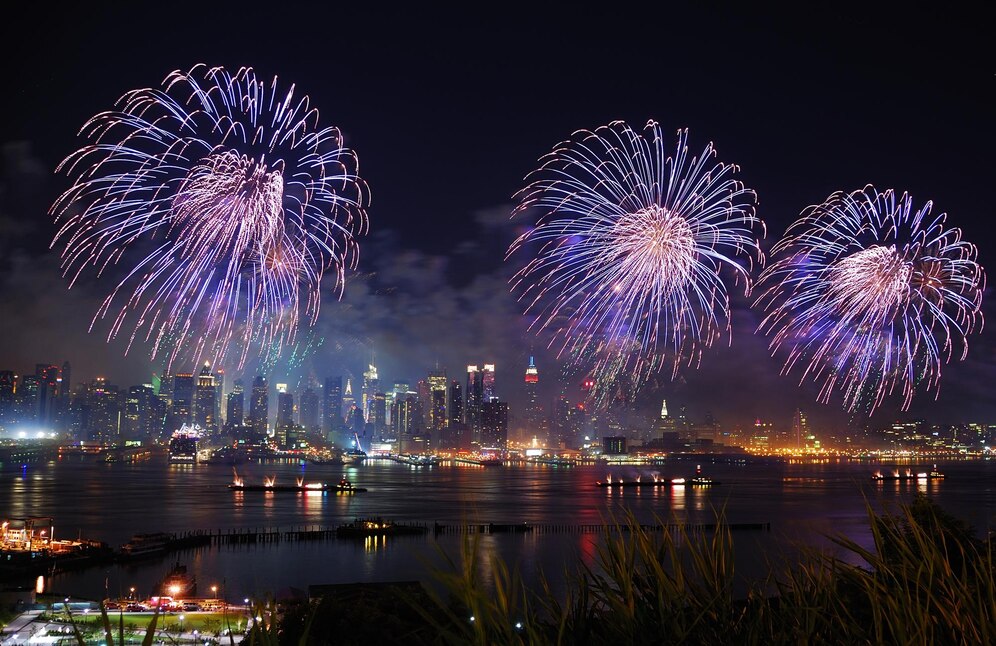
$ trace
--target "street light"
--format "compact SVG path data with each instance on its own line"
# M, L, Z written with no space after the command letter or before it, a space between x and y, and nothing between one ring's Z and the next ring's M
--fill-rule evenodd
M212 585L211 588L212 593L215 599L216 597L217 599L217 592L218 586L216 585Z

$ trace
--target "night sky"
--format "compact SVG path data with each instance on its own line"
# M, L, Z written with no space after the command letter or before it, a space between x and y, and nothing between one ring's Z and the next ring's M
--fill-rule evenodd
M457 10L410 4L402 10L344 8L328 2L319 8L286 2L263 5L218 3L127 5L99 10L82 4L61 12L37 2L2 27L5 114L0 130L0 369L31 370L36 362L73 362L75 381L104 373L123 386L147 380L156 369L140 347L124 358L122 343L105 344L106 323L87 335L90 318L110 285L90 280L69 292L48 245L55 231L47 208L69 180L53 173L58 162L83 142L75 134L84 121L132 88L155 86L171 71L196 65L253 66L259 75L295 83L321 111L322 123L341 127L372 193L369 235L361 239L361 259L340 303L327 297L315 336L325 341L301 366L278 365L271 381L360 373L373 352L383 381L416 380L437 362L462 379L466 363L497 362L499 393L516 403L527 356L533 346L550 397L558 363L525 328L518 305L508 293L504 252L521 223L509 220L513 196L539 157L578 128L594 128L620 118L639 128L652 117L669 133L688 126L693 150L713 140L721 160L740 164L740 179L757 191L769 248L801 210L837 190L855 190L869 183L912 193L918 206L928 199L980 249L980 264L992 265L996 71L988 17L968 11L847 9L836 3L784 12L721 6L645 9L606 2L597 9L471 4ZM828 406L815 404L816 390L779 375L780 362L769 357L764 340L752 334L758 319L740 298L733 315L734 343L707 351L700 369L650 386L648 398L686 403L694 419L710 411L723 422L740 423L760 416L785 424L796 405L811 411L818 429L847 423L837 399ZM921 395L909 415L940 421L996 420L996 333L991 326L971 338L969 360L945 368L939 401ZM883 418L897 415L898 400L883 406ZM993 319L990 292L983 310Z

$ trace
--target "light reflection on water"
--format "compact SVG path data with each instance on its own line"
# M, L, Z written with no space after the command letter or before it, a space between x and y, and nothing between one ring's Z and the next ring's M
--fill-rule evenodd
M0 512L10 517L53 516L58 537L82 537L120 546L136 533L142 532L334 526L361 517L380 517L398 522L595 525L623 519L628 512L640 523L653 523L656 517L675 522L712 523L721 512L730 523L771 522L772 532L734 532L738 572L761 576L771 556L794 544L831 548L825 535L842 533L870 548L865 506L892 508L920 490L983 532L994 525L996 464L959 462L938 465L948 480L871 483L868 476L880 465L853 463L740 465L704 464L703 471L723 483L712 489L674 487L623 489L594 487L594 481L606 478L606 467L555 468L537 465L499 468L464 466L421 469L380 461L346 469L330 465L248 464L237 467L245 483L260 483L269 475L286 484L302 476L308 481L338 482L342 475L370 492L351 496L288 492L245 492L228 490L232 468L212 465L168 465L163 462L109 463L73 458L0 472ZM189 567L205 590L223 583L232 598L322 583L424 579L429 568L444 564L443 552L458 563L465 539L457 534L362 541L339 540L216 546L131 565L109 566L55 577L55 589L94 596L133 586L148 591L178 559ZM490 576L489 556L495 553L535 581L541 571L553 576L582 562L594 566L596 534L538 533L479 535L481 565ZM621 466L608 469L614 478L691 476L695 464L679 462L651 467Z

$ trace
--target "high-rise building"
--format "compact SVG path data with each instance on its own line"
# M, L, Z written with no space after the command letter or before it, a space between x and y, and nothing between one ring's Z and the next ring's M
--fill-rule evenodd
M342 410L343 396L341 376L326 377L324 383L322 407L324 436L331 441L341 441L342 437L337 437L344 429Z
M543 421L543 413L541 405L539 404L538 387L539 380L538 371L534 361L534 357L530 356L528 365L526 369L524 381L526 398L525 399L525 423L527 436L531 437L539 434Z
M35 375L24 375L16 389L15 394L15 414L17 422L28 424L34 424L39 422L39 403L41 386L39 378Z
M88 401L88 423L85 433L86 439L103 442L109 442L118 440L120 435L120 427L119 423L120 411L117 386L107 383L104 378L99 377L90 383L86 397Z
M482 402L486 402L497 398L497 392L495 386L495 364L484 364L482 372Z
M258 438L262 438L268 435L269 407L269 393L267 379L261 375L257 375L253 382L250 400L250 411L248 424L252 429L254 435Z
M244 406L245 402L244 385L242 380L235 380L232 391L227 395L226 406L225 426L226 432L233 434L239 431L245 422Z
M277 384L277 407L276 426L294 424L294 397L292 393L287 392L286 386L281 384Z
M71 379L71 366L68 360L63 363L60 374L61 378L60 395L64 397L68 400L70 397L72 392L71 387L72 386Z
M347 432L352 426L353 410L356 405L356 400L353 391L351 378L347 377L346 385L343 394L341 415L346 423Z
M149 384L131 386L125 398L124 407L124 427L121 434L128 439L144 439L152 435L155 429L155 409L154 404L155 396L153 387Z
M375 365L372 363L368 365L368 370L363 373L363 381L361 395L361 407L363 411L365 421L372 421L370 413L372 406L374 393L379 391L379 379L377 369Z
M449 425L459 424L463 424L464 414L463 389L459 381L455 379L450 383L449 392Z
M60 381L60 370L58 366L47 364L36 364L35 376L39 379L38 400L38 423L43 426L52 426L58 407L57 401Z
M13 423L15 418L15 382L16 376L13 371L5 370L0 372L0 425L5 426Z
M429 391L429 426L433 431L437 433L446 427L448 422L447 400L447 381L445 370L440 370L437 366L437 369L429 373L427 380Z
M392 433L398 440L400 452L407 452L412 450L412 439L424 435L423 414L419 398L416 392L410 391L398 394L392 407Z
M465 419L471 438L471 442L475 445L480 445L481 437L481 413L484 396L482 373L476 365L468 365L467 370L467 377Z
M206 432L217 432L218 428L216 412L217 408L217 392L215 375L211 370L210 364L205 363L196 379L193 418L194 423L200 426Z
M792 436L793 448L798 449L804 448L809 435L808 420L806 414L802 410L797 408L793 416L792 425Z
M495 398L483 403L481 418L481 448L494 448L504 450L507 446L508 424L508 404Z
M191 422L194 402L195 384L193 373L179 373L173 376L173 386L172 395L174 424L178 427L182 424Z
M300 395L299 424L302 426L306 434L318 435L321 431L320 421L319 423L320 413L319 396L317 391L313 387L307 386Z
M387 399L386 394L382 392L374 392L370 411L370 415L368 421L372 423L376 434L381 435L387 432L386 420L387 420L386 404Z

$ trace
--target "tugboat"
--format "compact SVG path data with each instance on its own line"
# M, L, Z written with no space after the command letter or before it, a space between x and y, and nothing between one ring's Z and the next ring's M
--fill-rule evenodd
M335 485L334 490L338 493L349 494L362 492L366 492L367 489L354 486L352 482L347 479L344 475L337 485Z

